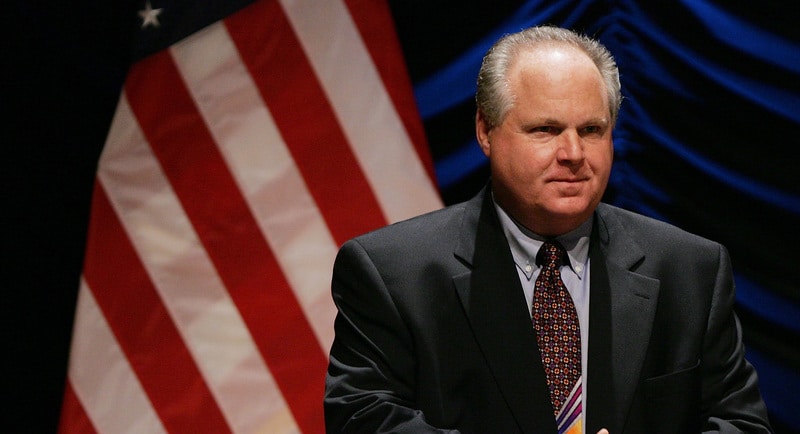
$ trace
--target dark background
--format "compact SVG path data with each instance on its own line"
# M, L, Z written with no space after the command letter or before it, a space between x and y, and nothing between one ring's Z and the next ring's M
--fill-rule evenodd
M760 371L762 389L778 433L800 432L796 416L800 386L800 296L798 238L800 191L796 160L800 143L800 28L795 1L600 1L502 2L390 0L390 4L419 103L444 200L449 204L470 197L486 182L487 170L473 140L475 56L500 34L534 24L551 23L574 28L599 38L615 54L621 70L625 99L615 135L615 167L605 200L672 223L725 244L730 250L737 275L738 302L749 357ZM97 162L131 55L139 2L68 2L16 1L3 16L2 80L3 210L2 272L4 357L12 362L3 377L0 428L5 432L49 433L56 430L66 372L71 329L85 242L91 188ZM463 83L452 90L443 83Z

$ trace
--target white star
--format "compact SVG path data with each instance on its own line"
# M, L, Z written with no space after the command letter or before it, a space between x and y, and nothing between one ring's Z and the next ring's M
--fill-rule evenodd
M158 21L158 17L162 12L163 8L153 9L149 0L147 0L144 9L139 11L138 14L143 20L141 27L143 29L149 26L160 27L160 22Z

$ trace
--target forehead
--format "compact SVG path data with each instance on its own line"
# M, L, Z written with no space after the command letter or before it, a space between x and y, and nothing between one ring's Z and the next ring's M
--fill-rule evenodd
M599 71L588 55L578 48L562 43L555 43L524 50L518 53L508 71L507 80L514 105L535 101L548 100L553 102L569 100L569 104L578 104L582 106L606 106L608 99L604 82Z
M507 80L512 83L524 77L525 81L537 78L551 80L563 77L573 77L582 75L593 76L602 81L601 75L597 67L585 52L579 48L563 42L546 42L533 47L524 48L517 52L509 66L507 73Z

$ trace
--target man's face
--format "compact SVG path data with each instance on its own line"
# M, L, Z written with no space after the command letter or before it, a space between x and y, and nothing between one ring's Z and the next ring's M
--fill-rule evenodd
M509 89L514 101L501 124L489 129L481 117L477 117L476 128L479 143L490 161L493 192L497 201L506 212L535 233L548 236L560 235L577 227L589 217L599 203L607 184L613 160L612 130L607 93L599 71L585 54L573 47L553 45L520 54L508 72Z

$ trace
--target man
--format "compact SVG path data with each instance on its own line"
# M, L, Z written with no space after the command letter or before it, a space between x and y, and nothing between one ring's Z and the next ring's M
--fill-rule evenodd
M384 228L344 244L334 266L332 290L338 312L326 386L325 413L328 432L597 433L771 432L754 370L744 357L739 324L733 312L734 294L729 257L723 246L654 220L600 203L610 173L613 155L612 132L621 99L617 68L611 55L598 43L562 28L536 27L502 38L486 55L478 79L476 127L478 142L490 161L491 179L487 188L470 201Z

